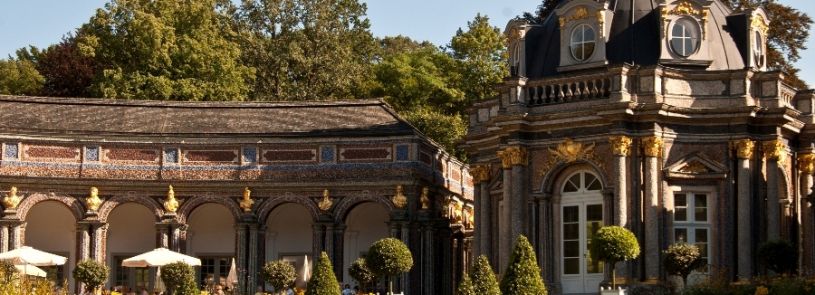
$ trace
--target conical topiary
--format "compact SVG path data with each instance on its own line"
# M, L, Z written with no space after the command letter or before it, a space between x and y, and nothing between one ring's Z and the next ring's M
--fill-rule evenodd
M525 236L520 235L516 241L509 263L501 281L500 288L503 295L546 295L547 291L540 275L540 270L537 264L536 256L531 245Z
M472 280L475 294L486 295L501 295L501 293L495 274L492 269L486 256L482 255L475 260L470 276Z
M456 292L457 295L472 295L479 294L474 291L473 284L470 278L470 276L465 273L462 278L459 284L458 288Z
M312 276L307 285L306 295L340 295L341 291L340 286L333 271L333 267L328 255L324 252L322 252L320 257L316 264L315 264Z

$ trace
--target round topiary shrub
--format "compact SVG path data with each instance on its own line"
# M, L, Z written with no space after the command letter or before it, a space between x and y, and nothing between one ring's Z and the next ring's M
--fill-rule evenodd
M787 274L795 272L797 264L797 251L789 241L779 240L774 240L762 244L759 248L757 254L762 263L770 270L778 274Z
M500 289L495 274L492 269L486 256L482 255L475 260L470 276L472 280L475 294L486 295L500 295Z
M594 235L591 240L591 250L592 256L601 261L609 263L612 271L612 288L616 288L616 276L615 263L631 260L637 258L640 253L640 248L638 241L633 233L627 229L619 226L603 226Z
M389 292L393 294L392 277L399 275L410 270L413 265L413 260L411 252L403 242L394 238L385 238L375 242L370 248L366 257L366 261L369 268L378 276L387 278L389 285Z
M263 275L267 283L271 285L278 294L285 294L286 289L292 287L295 281L297 276L295 268L289 263L281 260L268 262L263 266Z
M677 275L682 278L683 286L687 284L687 278L691 272L704 266L704 262L701 258L701 254L697 246L685 243L677 243L672 245L666 250L664 252L664 266L667 273L671 275Z
M108 270L107 266L94 260L84 260L77 264L73 271L73 276L76 280L85 284L86 291L94 292L100 286L104 284L108 277Z
M514 248L500 284L500 289L503 295L547 295L547 290L540 275L540 269L537 264L536 256L531 245L525 236L520 235L516 241Z
M362 290L366 292L368 286L376 281L376 276L370 269L367 265L366 261L364 257L362 257L353 262L349 268L349 275L360 284Z
M306 295L340 295L341 291L340 286L333 271L333 267L328 255L324 252L322 252L320 258L314 268L311 279L309 281L307 286Z
M193 267L183 262L174 262L161 267L160 272L161 278L168 290L174 295L197 295L199 292L196 286Z

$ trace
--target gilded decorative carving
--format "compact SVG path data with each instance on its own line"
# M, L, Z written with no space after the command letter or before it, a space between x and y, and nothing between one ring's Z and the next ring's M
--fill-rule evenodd
M165 211L171 213L176 213L179 207L179 202L176 200L174 190L172 185L171 184L168 188L167 196L163 204Z
M17 189L14 185L10 189L9 193L2 199L2 203L6 210L12 210L16 209L19 204L21 199L17 194Z
M462 214L463 224L466 229L470 229L474 228L475 223L474 212L474 208L471 206L465 206L462 211Z
M784 161L786 154L786 147L782 141L778 140L768 141L763 143L764 155L768 160L775 160L779 162Z
M497 156L501 159L502 165L504 169L508 169L514 166L518 165L527 166L527 161L528 155L526 149L522 147L516 146L508 147L505 150L497 152Z
M658 137L652 136L650 137L642 138L643 150L646 157L660 157L662 153L663 144L663 140Z
M255 201L251 199L251 190L247 187L245 187L243 191L243 196L239 204L240 208L242 208L244 212L251 212L253 206L255 202Z
M333 202L330 197L330 193L328 189L323 190L323 196L321 200L318 204L318 208L322 211L324 211L324 212L329 210L333 204Z
M815 173L815 154L811 153L804 154L799 154L798 159L798 168L801 173L807 174L811 174Z
M451 218L451 222L454 223L462 223L463 219L463 204L461 201L455 200L451 200L450 204Z
M690 1L684 0L678 3L673 9L669 9L665 8L662 11L661 16L664 23L664 27L667 35L668 25L669 21L668 17L672 15L681 16L693 16L701 20L701 25L702 29L703 39L706 39L707 32L706 28L706 24L709 18L709 10L705 8L700 9L696 9Z
M490 168L489 164L485 164L481 165L472 165L469 171L473 178L474 185L483 182L489 181L490 177Z
M86 204L89 210L94 212L97 211L102 202L102 199L98 197L99 190L95 187L91 187L90 191L90 195L86 198Z
M752 18L751 24L751 28L762 33L764 35L766 35L769 29L769 27L766 20L759 14L754 14Z
M549 148L549 151L553 153L554 157L564 162L573 162L577 160L582 158L586 158L590 155L594 153L594 143L590 144L584 144L579 142L575 142L571 139L567 138L565 141L560 144L554 149Z
M754 142L749 139L743 139L732 142L732 145L736 150L737 157L740 159L744 159L748 160L752 159L754 150Z
M404 194L403 187L402 185L397 185L396 187L396 191L393 197L392 196L392 201L395 207L400 209L404 208L407 204L407 198Z
M599 33L600 37L604 36L604 32L605 16L605 12L602 10L598 10L596 13L596 18L598 23Z
M564 16L559 18L560 27L563 28L570 22L577 20L580 20L589 18L589 16L588 9L584 6L580 6L573 10L575 11L568 17Z
M610 143L612 148L612 153L617 156L630 156L630 149L632 142L632 138L625 136L620 136L613 136L609 138Z
M426 210L430 208L431 200L429 196L429 188L427 187L423 187L422 190L420 198L421 205L421 209Z
M693 161L693 162L688 163L681 167L678 171L683 173L694 174L699 174L706 173L710 172L710 171L707 166L697 161Z

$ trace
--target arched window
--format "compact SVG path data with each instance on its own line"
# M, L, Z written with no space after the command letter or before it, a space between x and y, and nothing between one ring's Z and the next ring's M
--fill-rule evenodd
M586 61L594 54L596 38L594 29L590 25L584 24L579 24L572 32L570 42L570 49L573 57L578 61Z
M602 185L600 181L594 174L587 172L578 172L569 177L566 181L563 186L562 193L577 193L593 191L598 191L602 190Z
M694 20L687 18L681 18L674 23L670 41L671 48L673 52L682 57L688 57L695 53L698 49L700 44L700 28Z
M763 47L764 39L760 32L756 31L755 34L754 47L753 51L754 55L755 65L758 67L763 67L765 63L764 45Z

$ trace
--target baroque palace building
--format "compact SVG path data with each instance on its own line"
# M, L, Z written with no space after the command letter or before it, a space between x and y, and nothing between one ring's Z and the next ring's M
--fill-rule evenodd
M762 9L734 12L719 0L563 0L551 15L537 25L514 19L507 26L511 74L499 88L501 97L472 106L465 148L471 156L476 208L475 254L486 254L500 271L506 266L514 239L520 235L528 236L535 248L544 279L557 294L595 293L600 283L610 279L609 267L592 258L587 248L595 231L602 225L622 225L635 233L642 248L641 256L633 262L618 264L618 277L630 283L653 283L667 279L661 261L662 251L675 241L698 244L711 272L721 272L733 281L747 279L764 272L755 254L765 241L785 239L800 249L800 270L808 275L815 271L815 252L812 199L815 138L815 96L811 90L795 89L784 83L784 74L767 70L768 17ZM706 276L704 271L696 274L697 279Z
M274 103L197 103L0 96L0 141L3 145L0 171L4 210L0 225L0 252L26 245L70 258L65 266L48 269L60 280L67 280L72 290L79 290L70 273L77 262L87 259L102 261L112 269L107 287L124 286L153 289L155 269L121 268L121 260L162 246L202 259L196 275L200 285L223 283L235 258L240 294L251 294L263 284L258 272L265 261L284 259L302 269L305 256L310 262L322 250L329 254L339 281L354 284L346 269L378 239L392 236L406 242L414 256L414 268L396 282L408 294L451 294L457 274L467 265L473 226L472 181L466 165L446 153L400 118L382 101Z

